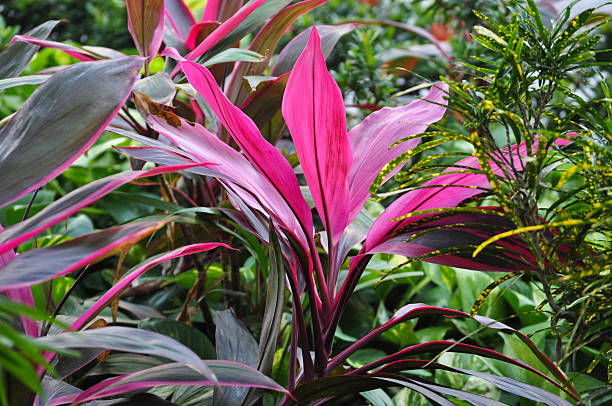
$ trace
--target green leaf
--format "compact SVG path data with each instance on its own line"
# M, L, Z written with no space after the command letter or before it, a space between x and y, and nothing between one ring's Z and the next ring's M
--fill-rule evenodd
M172 338L188 347L197 354L201 359L216 359L216 354L214 346L207 336L195 328L184 323L169 319L158 319L150 318L139 323L138 328L156 332Z

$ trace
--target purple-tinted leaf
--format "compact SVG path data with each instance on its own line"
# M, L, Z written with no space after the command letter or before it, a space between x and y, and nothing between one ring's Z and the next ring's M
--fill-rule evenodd
M138 372L105 380L91 387L78 396L67 396L62 399L57 399L48 406L62 404L59 402L83 402L120 394L136 390L163 385L212 385L216 384L193 368L181 362L162 365ZM269 378L257 371L245 365L227 361L201 361L213 372L217 379L217 386L253 387L267 389L287 393L285 389Z
M250 332L240 321L236 319L231 310L224 310L215 313L215 323L216 329L215 336L215 340L217 355L217 359L230 361L235 363L253 368L257 366L258 348L257 343ZM221 390L216 389L214 395L214 404L223 406L241 405L248 392L248 388L242 387L235 387Z
M148 100L138 100L138 105L152 127L182 149L190 153L212 170L219 173L240 187L233 187L234 192L251 207L267 213L283 226L298 236L306 244L306 238L294 210L287 203L287 199L280 192L284 190L292 203L305 206L298 214L305 216L301 220L310 226L309 232L312 232L312 220L309 209L302 197L294 174L285 158L268 143L256 145L254 134L241 133L240 136L255 148L256 157L260 160L274 156L278 158L279 162L261 162L270 172L272 168L287 168L291 173L271 173L272 178L286 183L277 188L241 154L222 141L199 124L192 124L169 112L163 112ZM241 117L232 119L231 123L240 122L244 131L257 130L249 119L240 111ZM264 155L262 151L268 151L273 154L272 149L276 151L275 155ZM220 104L219 108L228 108L227 104ZM296 194L290 195L291 189L297 190ZM224 110L226 115L231 114Z
M192 350L173 339L164 335L150 331L125 327L106 327L75 332L67 332L56 335L50 335L36 339L39 343L50 345L56 348L69 349L75 349L100 348L110 350L135 353L156 356L188 364L191 369L204 376L209 381L216 382L215 374Z
M333 244L337 243L348 222L349 207L347 175L353 158L346 130L346 119L342 95L338 86L326 68L324 56L321 51L321 43L317 30L313 29L307 46L297 61L288 81L282 105L282 112L294 142L301 165L318 212Z
M59 174L91 146L108 125L124 102L140 72L143 60L139 57L127 57L121 59L97 62L79 63L56 73L38 88L9 122L0 129L0 171L3 175L3 181L0 187L0 207L39 187Z
M228 100L218 87L211 73L205 68L193 62L181 62L180 64L188 79L194 87L205 99L228 131L252 163L275 187L287 203L294 211L298 219L304 226L305 233L310 233L312 228L312 219L310 209L301 194L296 177L290 164L276 148L264 139L253 121L245 114Z
M309 404L319 399L340 396L347 394L353 394L379 388L383 388L397 385L392 382L370 376L348 375L341 375L339 376L330 376L316 379L303 384L299 386L291 392L292 396L301 404Z
M150 170L122 173L103 178L90 183L69 193L31 217L0 232L0 254L19 245L44 230L65 219L82 208L101 198L115 189L137 178L182 170L194 166L194 164L183 165L155 168Z
M145 272L151 268L161 263L171 259L209 250L220 246L231 249L231 247L221 243L200 243L186 246L176 249L167 253L161 254L148 259L144 262L134 267L118 282L110 289L106 291L102 297L97 300L94 305L90 308L71 324L71 328L77 330L93 318L113 299L135 280Z
M445 112L446 96L448 92L448 85L439 82L433 85L428 95L422 100L415 101L405 106L394 108L386 107L371 114L361 123L349 132L349 138L354 158L349 174L349 184L351 207L350 220L354 219L360 211L370 195L369 186L387 163L398 156L413 148L420 142L420 138L415 138L400 144L390 149L391 145L403 138L424 132L429 125L441 119ZM402 167L397 167L387 178L392 176Z
M182 40L185 40L191 27L196 23L196 21L191 12L183 0L165 0L165 11L171 26L172 26L178 35L180 35Z
M267 52L273 53L280 39L298 17L304 14L328 0L305 0L287 7L282 10L271 19L258 33L249 46L249 50L263 54ZM241 62L235 68L231 82L227 92L228 97L235 105L242 105L248 96L248 92L243 83L243 77L247 75L253 76L262 75L268 64L257 64L245 62Z
M132 37L140 55L150 60L155 57L161 44L163 36L165 15L164 0L127 0L126 4L128 19L128 29Z
M414 221L407 223L403 229L395 231L396 235L373 248L369 253L390 253L419 259L438 264L487 271L502 271L507 272L519 269L532 269L535 259L526 245L517 235L487 247L480 257L474 258L472 254L475 247L502 231L514 229L513 222L500 215L504 212L498 207L474 207L473 210L482 210L482 213L454 213L449 209L450 213L439 215L428 215L416 216Z
M271 73L272 76L280 76L292 70L299 57L305 48L311 33L312 28L308 28L291 40L280 53ZM344 24L335 26L321 25L316 27L320 37L322 52L325 58L329 57L339 39L344 35L352 31L360 25L357 24Z
M81 61L93 61L99 59L96 55L80 47L75 46L59 42L41 39L24 35L15 35L11 41L11 43L20 42L25 42L32 45L61 50L67 54Z
M0 79L10 78L19 76L27 66L32 58L39 48L38 46L21 42L10 44L0 55ZM59 20L48 21L40 25L25 33L28 36L46 39L53 29L60 21Z
M365 336L354 343L331 360L326 371L330 371L338 366L352 354L359 349L363 348L370 342L387 330L400 323L415 318L432 315L455 317L470 317L465 313L457 310L425 305L427 304L418 303L414 304L409 304L404 306L400 309L385 323L372 331Z
M209 50L221 40L229 34L255 10L264 3L267 1L265 0L254 0L243 7L229 19L222 24L194 49L186 56L186 59L193 60L201 56Z
M162 227L166 221L156 222L139 222L111 228L79 237L64 243L31 250L20 255L0 269L0 291L31 286L69 273L85 265L109 256L113 255L124 247L129 246Z

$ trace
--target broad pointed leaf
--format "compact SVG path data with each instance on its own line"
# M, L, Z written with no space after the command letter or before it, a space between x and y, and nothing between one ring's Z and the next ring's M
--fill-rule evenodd
M282 112L294 142L301 165L318 212L333 244L337 243L348 222L349 206L348 184L347 177L353 159L346 129L346 119L342 95L338 86L326 68L324 56L321 51L321 43L316 28L313 28L308 44L296 63L288 81L282 107Z
M429 125L441 119L447 109L443 106L447 103L444 98L448 92L448 85L439 82L433 85L428 95L422 100L415 101L405 106L394 108L386 107L371 114L361 123L349 132L349 138L354 158L349 174L349 185L351 205L350 220L356 217L369 197L369 186L387 163L398 156L413 148L420 142L420 138L415 138L391 148L393 144L403 138L424 132Z
M39 187L56 176L82 154L101 134L123 104L140 72L143 60L139 57L127 57L121 59L89 63L78 63L55 74L37 89L16 114L0 131L0 171L4 178L0 191L0 206L8 203ZM30 165L34 161L38 165Z
M164 0L127 0L126 5L128 17L128 29L141 56L150 59L154 58L158 51L162 41L164 28L165 13Z

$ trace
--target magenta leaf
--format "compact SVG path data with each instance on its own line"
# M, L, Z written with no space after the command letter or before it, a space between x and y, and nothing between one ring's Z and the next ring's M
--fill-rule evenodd
M79 237L64 243L31 250L18 256L0 269L0 291L4 292L10 289L21 288L44 282L71 272L102 257L106 257L115 253L124 246L129 246L160 228L167 222L161 221L152 221L148 222L138 222L111 228Z
M165 13L164 0L127 0L126 4L128 19L128 29L132 37L140 55L150 60L156 56L163 39Z
M429 125L441 119L445 112L446 96L448 92L448 85L439 82L433 85L428 95L422 100L415 101L405 106L394 108L386 107L373 113L348 133L354 158L349 174L349 183L351 210L349 219L354 219L362 208L370 195L369 190L370 185L386 164L398 156L413 148L420 142L420 138L415 138L391 148L393 144L403 138L424 132ZM402 167L397 167L387 178L392 176Z
M65 219L82 208L101 198L117 188L137 178L155 175L193 167L194 163L156 168L150 170L122 173L114 175L94 181L71 192L51 204L33 216L0 232L0 254L19 245L44 230Z
M143 61L141 57L127 57L120 59L105 61L79 63L56 73L38 88L9 122L0 129L0 171L3 175L3 181L0 187L0 207L28 193L44 184L58 175L91 146L113 118L128 96L131 89L140 72Z
M208 103L225 127L255 167L271 182L294 212L298 219L303 225L305 233L311 233L312 227L312 219L310 209L303 198L295 175L291 166L281 153L274 146L264 139L254 122L237 107L228 100L219 88L213 76L207 69L195 63L186 61L180 64L189 81Z
M79 329L94 317L114 298L124 289L140 276L148 270L157 265L168 260L179 257L205 251L219 247L224 247L230 249L232 248L222 243L200 243L182 247L166 253L160 254L149 259L131 269L127 274L100 298L84 313L75 321L71 324L71 328L76 330Z
M215 383L199 372L185 363L180 362L161 365L138 372L108 379L97 384L78 394L71 394L64 397L54 399L49 406L72 402L84 402L133 391L163 385L215 385ZM201 361L213 372L217 379L216 384L220 386L263 388L285 393L289 392L265 375L252 368L235 362L216 360Z
M296 63L288 81L282 106L282 112L294 142L301 165L318 212L334 246L338 241L348 223L349 201L347 176L353 159L346 129L346 119L342 95L336 83L327 70L317 29L313 28L308 44Z

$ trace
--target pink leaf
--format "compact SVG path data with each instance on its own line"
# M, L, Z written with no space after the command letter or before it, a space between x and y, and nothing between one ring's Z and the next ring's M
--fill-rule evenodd
M307 46L298 59L288 81L282 105L282 112L295 144L298 155L316 207L333 244L337 243L348 222L349 206L349 194L347 177L352 161L352 155L346 129L346 121L342 95L337 85L327 70L320 45L320 38L314 26Z
M185 61L180 64L187 78L192 85L205 99L233 138L257 170L267 178L282 196L304 227L304 232L311 235L312 229L312 216L309 208L300 191L298 182L291 166L281 153L262 136L252 119L231 103L219 88L212 74L205 68L193 62Z
M422 100L415 101L405 106L394 108L384 108L373 113L349 132L349 138L354 156L354 160L349 173L350 207L350 220L355 218L369 197L369 187L384 166L393 159L413 148L420 142L420 137L410 140L390 149L391 145L403 138L424 132L429 125L441 119L447 109L443 106L448 102L443 98L448 92L448 85L439 82L433 85L428 95ZM387 179L402 168L398 167Z
M183 0L165 0L165 14L170 25L181 38L180 39L184 40L186 39L191 26L197 23L191 12Z
M48 48L57 49L63 51L69 55L81 61L92 61L100 58L94 54L82 48L54 41L40 39L32 37L21 35L15 35L11 41L11 43L18 41L22 41L30 44L44 47Z

